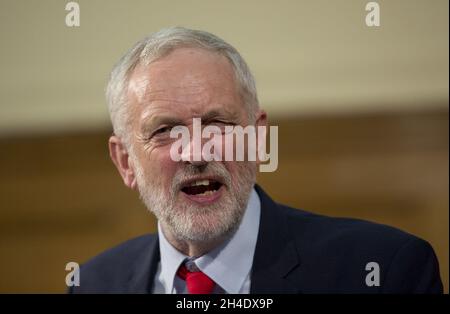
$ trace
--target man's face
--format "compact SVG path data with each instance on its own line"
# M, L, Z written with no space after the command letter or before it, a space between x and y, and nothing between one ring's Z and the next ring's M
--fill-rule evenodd
M250 192L256 178L256 163L247 161L182 161L176 162L171 159L170 152L171 146L176 139L170 137L171 128L181 125L188 127L192 136L193 118L201 118L202 126L213 125L223 128L227 125L248 125L248 115L242 100L236 83L232 66L225 57L205 50L194 48L180 48L147 66L141 65L136 68L131 77L128 91L129 109L132 120L131 129L132 133L130 159L135 172L137 187L146 206L157 216L164 229L180 240L203 241L217 239L235 230L243 216Z

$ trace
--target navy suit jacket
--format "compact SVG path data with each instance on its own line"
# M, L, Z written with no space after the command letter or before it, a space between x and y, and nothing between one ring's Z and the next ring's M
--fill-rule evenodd
M260 187L255 186L261 201L261 217L257 242L251 274L251 293L362 293L366 294L379 293L442 293L443 289L439 273L439 266L433 249L426 241L391 227L355 219L335 218L314 214L275 203ZM160 258L157 234L140 236L102 253L80 267L80 286L68 289L72 293L151 293L155 275ZM374 268L365 269L369 262L376 262L379 266L379 285L367 286L365 277L372 279Z

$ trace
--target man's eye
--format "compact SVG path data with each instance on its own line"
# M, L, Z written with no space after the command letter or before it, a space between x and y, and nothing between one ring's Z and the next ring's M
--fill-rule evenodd
M172 128L173 127L167 126L166 127L162 127L154 131L146 137L146 140L150 140L154 138L155 137L163 137L169 134L167 133L170 132Z
M163 127L157 130L153 133L155 135L162 134L167 132L171 132L169 131L173 128L168 126L167 127Z

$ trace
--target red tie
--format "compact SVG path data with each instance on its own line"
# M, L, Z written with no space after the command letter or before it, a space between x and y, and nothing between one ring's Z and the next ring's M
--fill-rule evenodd
M190 294L211 294L213 290L215 285L214 281L207 276L207 275L200 271L190 272L183 263L178 270L177 275L182 279L186 281L187 289Z

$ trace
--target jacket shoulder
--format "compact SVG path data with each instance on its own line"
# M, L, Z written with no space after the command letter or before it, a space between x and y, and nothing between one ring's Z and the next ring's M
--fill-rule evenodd
M329 242L329 241L341 243L344 245L352 245L370 246L383 245L384 247L390 243L395 247L403 244L410 240L425 241L411 234L394 227L382 224L359 219L351 218L332 217L323 215L315 214L304 210L291 208L283 205L279 205L286 215L290 229L297 237L308 234L308 241Z
M138 262L145 258L157 243L158 239L156 234L148 234L127 241L105 251L82 264L80 268L80 286L69 289L69 293L115 292L115 286L120 288L118 292L122 292L122 288L131 278L132 272Z
M379 292L398 293L442 293L442 287L439 272L439 267L436 256L432 247L428 242L414 235L390 226L358 219L329 217L291 208L283 205L279 205L280 209L286 214L290 234L294 237L302 260L304 270L319 270L327 279L329 285L342 288L341 291L361 291L365 293ZM361 278L365 278L369 272L370 266L374 263L379 266L380 271L381 283L379 287L368 288ZM338 272L342 278L330 275Z

